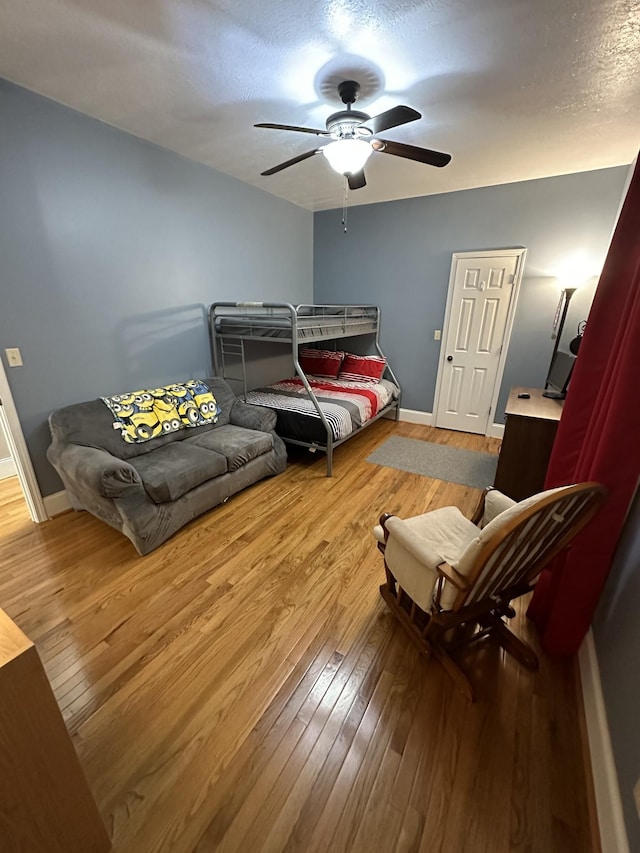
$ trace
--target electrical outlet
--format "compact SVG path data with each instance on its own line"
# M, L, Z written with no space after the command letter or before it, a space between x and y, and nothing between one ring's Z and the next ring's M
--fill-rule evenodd
M6 348L5 351L7 359L8 365L11 367L15 367L22 366L23 364L20 351L18 348Z
M634 786L633 791L634 798L639 818L640 818L640 777Z
M441 330L437 329L438 330L434 330L434 340L437 341L441 340Z

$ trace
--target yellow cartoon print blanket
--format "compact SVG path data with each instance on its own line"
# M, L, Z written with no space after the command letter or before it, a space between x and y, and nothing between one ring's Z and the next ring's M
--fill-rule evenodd
M120 430L124 441L128 443L141 443L161 435L171 433L184 428L193 427L216 422L220 410L214 397L205 383L200 380L191 380L182 384L176 384L154 389L143 389L138 391L101 398L115 418L112 428Z

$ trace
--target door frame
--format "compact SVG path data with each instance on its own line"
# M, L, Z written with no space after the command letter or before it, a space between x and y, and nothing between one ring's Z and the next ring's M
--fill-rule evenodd
M18 476L32 520L37 523L48 520L48 516L29 453L2 360L0 357L0 398L2 402L0 406L0 419L5 429L7 440L16 468L16 472Z
M458 262L472 258L513 257L517 259L505 327L500 357L497 368L485 436L490 436L493 432L496 411L513 325L527 249L523 246L513 248L489 250L454 252L452 258L447 297L442 333L434 400L433 413L433 423L435 427L443 384L443 374L445 363L445 346L449 330Z

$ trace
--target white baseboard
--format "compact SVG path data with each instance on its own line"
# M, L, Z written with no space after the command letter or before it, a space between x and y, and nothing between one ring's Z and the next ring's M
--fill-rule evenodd
M51 518L64 512L68 511L71 507L66 491L63 490L43 498L45 508L48 518Z
M415 410L400 408L400 415L399 420L405 422L420 424L429 426L433 425L433 415L432 413Z
M12 477L19 472L16 471L16 464L10 456L5 459L0 459L0 480L4 480L8 477Z
M610 737L608 724L593 633L590 629L580 648L578 656L591 761L601 845L603 853L629 853L629 848L615 763Z
M433 413L401 408L399 420L405 422L430 426L434 426L434 417ZM492 423L487 434L490 437L503 438L505 428L503 424Z
M4 479L11 476L16 475L17 471L16 470L15 463L12 457L8 457L0 460L0 479Z

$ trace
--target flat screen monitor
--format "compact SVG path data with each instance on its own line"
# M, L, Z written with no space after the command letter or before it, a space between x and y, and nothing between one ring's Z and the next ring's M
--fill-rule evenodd
M557 399L565 399L574 365L576 360L576 356L557 350L551 364L546 382L546 386L548 390L544 392L544 396L551 397Z

